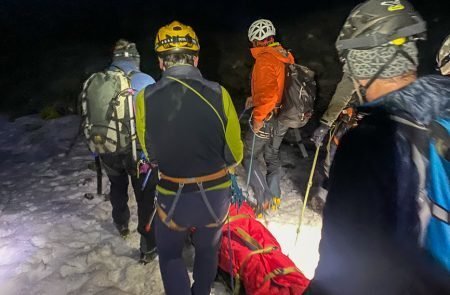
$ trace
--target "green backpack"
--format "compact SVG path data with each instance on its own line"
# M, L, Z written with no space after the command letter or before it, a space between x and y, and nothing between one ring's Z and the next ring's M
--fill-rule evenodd
M96 154L105 154L118 153L126 151L132 146L133 158L136 159L136 143L135 118L133 104L133 95L135 91L131 87L131 72L128 76L123 70L117 69L94 73L85 81L81 95L81 105L83 121L83 129L90 151Z

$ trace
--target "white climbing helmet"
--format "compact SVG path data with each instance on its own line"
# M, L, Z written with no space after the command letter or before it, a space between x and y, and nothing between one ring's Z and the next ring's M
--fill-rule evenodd
M266 19L259 19L252 23L248 31L248 37L251 42L255 40L261 41L270 36L275 36L276 32L275 28L271 21Z
M436 58L438 70L439 69L443 75L450 75L450 34L445 40L442 45L438 53Z

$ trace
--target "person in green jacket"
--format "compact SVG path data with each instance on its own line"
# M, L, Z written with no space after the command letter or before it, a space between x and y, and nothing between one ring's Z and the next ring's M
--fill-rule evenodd
M327 155L323 163L321 174L322 178L321 184L313 194L312 206L318 210L322 210L328 191L327 186L330 168L340 139L352 125L355 119L354 114L348 109L351 105L355 106L359 104L358 96L355 91L353 82L349 74L344 71L342 78L338 84L327 109L320 120L320 124L315 130L311 138L312 141L318 146L322 145L325 137L330 134L330 129L333 136L329 136L329 141L327 144Z
M218 251L221 235L221 229L227 216L231 201L231 189L230 170L240 163L243 157L243 146L238 118L232 101L226 89L217 83L204 79L197 67L199 59L198 55L200 48L198 39L192 28L176 21L159 29L154 46L163 72L161 80L138 94L136 115L138 138L150 161L159 163L160 179L157 187L156 216L155 224L157 249L162 277L166 294L182 295L187 294L205 295L210 294L211 286L215 278L218 264ZM191 287L187 270L182 257L182 251L186 237L191 233L195 252L195 258L193 274L194 283Z

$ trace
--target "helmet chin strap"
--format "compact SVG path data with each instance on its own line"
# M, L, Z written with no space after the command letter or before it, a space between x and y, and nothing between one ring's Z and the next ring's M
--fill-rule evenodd
M370 78L366 85L362 85L358 80L354 78L355 76L352 70L352 68L349 60L347 58L346 61L348 64L349 73L353 81L355 88L355 90L359 97L360 103L367 102L366 96L369 88L381 74L395 59L399 54L403 55L407 59L415 66L417 65L413 58L409 54L403 50L402 46L397 46L396 52L392 56L383 66L379 68L377 72Z

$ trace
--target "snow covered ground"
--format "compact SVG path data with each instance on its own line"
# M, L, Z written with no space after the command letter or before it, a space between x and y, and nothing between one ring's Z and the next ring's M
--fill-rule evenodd
M164 294L157 260L144 266L137 263L138 256L139 234L134 230L129 239L123 240L118 235L111 219L111 204L98 195L90 201L84 197L85 193L96 193L96 173L87 167L93 160L82 138L77 136L79 117L71 116L44 122L34 115L18 119L13 124L0 116L0 291L2 295L23 294ZM267 225L280 242L284 252L290 256L307 277L312 278L318 259L318 245L320 238L321 217L309 209L306 213L306 223L302 230L298 243L294 246L296 225L301 204L301 197L310 167L310 160L301 160L297 148L284 145L282 149L282 158L292 168L286 168L287 174L283 176L282 187L285 198L279 211L269 218ZM130 202L132 217L130 227L135 230L137 224L136 203L132 198ZM216 283L212 294L227 294L223 285ZM107 178L104 177L104 190L107 190Z

